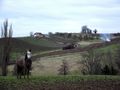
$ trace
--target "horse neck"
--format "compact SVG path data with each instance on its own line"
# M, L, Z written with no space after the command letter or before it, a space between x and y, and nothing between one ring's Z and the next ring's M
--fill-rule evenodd
M21 66L25 66L25 62L22 58L21 60L19 60L18 59L17 64Z

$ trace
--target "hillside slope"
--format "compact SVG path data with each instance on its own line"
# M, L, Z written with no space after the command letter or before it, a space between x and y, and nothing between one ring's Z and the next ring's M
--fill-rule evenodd
M103 48L111 45L120 45L120 38L115 38L117 39L113 39L111 42L107 42L97 43L91 44L87 46L83 47L79 47L74 49L63 50L55 51L47 53L42 54L40 55L34 56L34 58L38 57L49 56L54 55L58 55L62 54L71 53L82 52L87 51L93 49Z
M26 42L31 44L40 46L49 47L56 47L56 48L61 46L55 42L53 41L55 40L46 39L48 38L43 38L39 39L31 37L21 37L23 38L18 38L18 39Z
M59 46L57 44L53 43L51 42L53 41L41 40L37 40L29 38L12 38L12 43L11 41L12 47L12 51L15 52L23 52L27 49L32 49L32 52L38 52L42 51L51 50L59 48ZM0 39L0 47L4 46L3 45L4 39Z

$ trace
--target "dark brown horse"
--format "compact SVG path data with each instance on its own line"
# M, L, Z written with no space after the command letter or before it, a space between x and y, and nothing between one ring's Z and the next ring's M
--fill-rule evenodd
M26 75L28 79L29 78L30 72L30 62L28 61L23 60L25 59L20 59L18 60L17 60L15 65L16 71L15 69L18 80L19 78L20 80L23 74L24 77L24 79Z

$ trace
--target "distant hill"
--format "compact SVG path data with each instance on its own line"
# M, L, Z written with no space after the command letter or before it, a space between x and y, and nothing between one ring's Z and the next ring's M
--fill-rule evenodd
M48 38L43 38L39 39L31 37L24 37L22 38L18 38L18 39L26 42L31 44L41 46L48 47L52 48L50 47L56 48L60 47L60 45L56 43L52 40L46 39Z
M64 38L57 36L53 36L47 39L55 42L59 44L64 44L68 43L77 42L77 40L72 39Z

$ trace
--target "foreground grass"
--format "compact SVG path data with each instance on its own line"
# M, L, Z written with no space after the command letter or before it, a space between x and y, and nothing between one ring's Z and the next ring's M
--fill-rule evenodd
M23 83L28 83L29 80L29 82L38 83L55 83L58 82L56 83L67 82L65 83L70 82L68 83L72 82L75 83L73 82L85 81L94 80L92 81L98 80L102 81L103 80L120 80L120 76L105 75L80 75L76 76L72 75L69 75L65 76L33 76L28 79L23 79L25 78L19 79L15 78L17 77L8 76L6 77L0 76L0 83L14 83L19 84L25 82Z
M99 90L108 90L110 89L106 89L106 88L110 88L111 89L109 90L114 90L114 87L109 87L109 85L111 85L115 86L119 88L120 80L120 76L104 76L98 75L100 76L91 75L93 76L88 75L82 76L83 75L79 76L44 76L32 77L29 79L16 79L16 77L2 77L1 75L0 80L0 90L88 90L88 88L88 87L92 89L89 89L90 90L96 90L98 88L100 88L100 89ZM103 88L101 89L101 88L101 86ZM117 81L117 85L116 83Z

